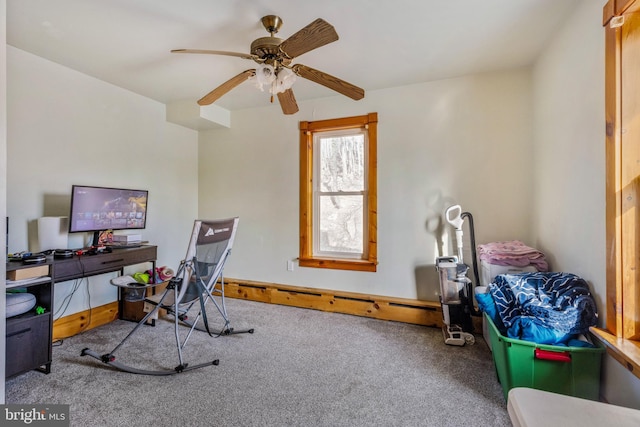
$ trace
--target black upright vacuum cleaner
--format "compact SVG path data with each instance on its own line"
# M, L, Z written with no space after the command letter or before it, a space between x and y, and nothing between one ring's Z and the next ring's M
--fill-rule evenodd
M473 221L472 215L468 212L462 212L460 205L455 205L448 208L445 213L446 221L455 228L457 251L457 256L444 256L436 258L436 268L439 274L440 282L440 299L443 316L443 332L445 344L451 345L462 346L475 343L472 316L480 316L481 312L474 307L473 298L474 282L467 277L470 266L464 263L463 254L463 226L465 218L469 220L470 242L472 247L473 269L475 284L479 284L479 279Z

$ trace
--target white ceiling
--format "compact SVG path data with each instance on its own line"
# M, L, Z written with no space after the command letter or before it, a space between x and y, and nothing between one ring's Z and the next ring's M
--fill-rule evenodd
M182 54L170 54L170 49L187 48L247 52L254 38L269 36L260 23L261 16L274 14L282 17L283 25L277 36L285 39L317 18L323 18L335 27L341 39L300 56L295 61L323 71L361 87L367 91L493 70L530 65L578 2L595 0L326 0L318 1L287 0L7 0L7 44L164 103L188 99L195 101L229 78L255 65L253 61L229 56ZM217 101L216 105L232 110L269 104L269 94L258 90L250 83L244 83ZM298 100L338 95L329 89L299 78L293 89Z

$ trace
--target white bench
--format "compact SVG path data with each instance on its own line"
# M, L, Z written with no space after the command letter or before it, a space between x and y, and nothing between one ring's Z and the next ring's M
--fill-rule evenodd
M594 426L636 427L640 426L640 410L633 409L580 398L523 387L517 387L509 390L507 407L509 415L514 427L556 426L569 427L573 426L586 427Z

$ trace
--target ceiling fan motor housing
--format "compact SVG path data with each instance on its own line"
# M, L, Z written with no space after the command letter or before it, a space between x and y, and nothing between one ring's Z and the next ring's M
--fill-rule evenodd
M280 54L279 47L283 40L279 38L275 37L264 37L256 39L252 42L250 50L252 54L257 56L263 59L275 58Z
M284 40L273 35L278 32L283 22L281 18L275 15L268 15L263 17L261 21L265 29L270 33L270 37L262 37L253 41L250 48L250 52L262 60L257 62L263 62L272 65L276 67L281 64L287 65L292 61L279 48L283 41Z

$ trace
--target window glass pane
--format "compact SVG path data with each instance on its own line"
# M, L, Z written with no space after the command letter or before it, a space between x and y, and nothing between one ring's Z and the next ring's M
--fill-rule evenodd
M351 196L320 196L320 233L319 250L322 252L333 252L352 253L359 254L363 253L363 196L359 195Z
M320 137L320 190L326 192L349 191L364 191L365 174L364 136L361 132L356 134L339 136L325 137Z

